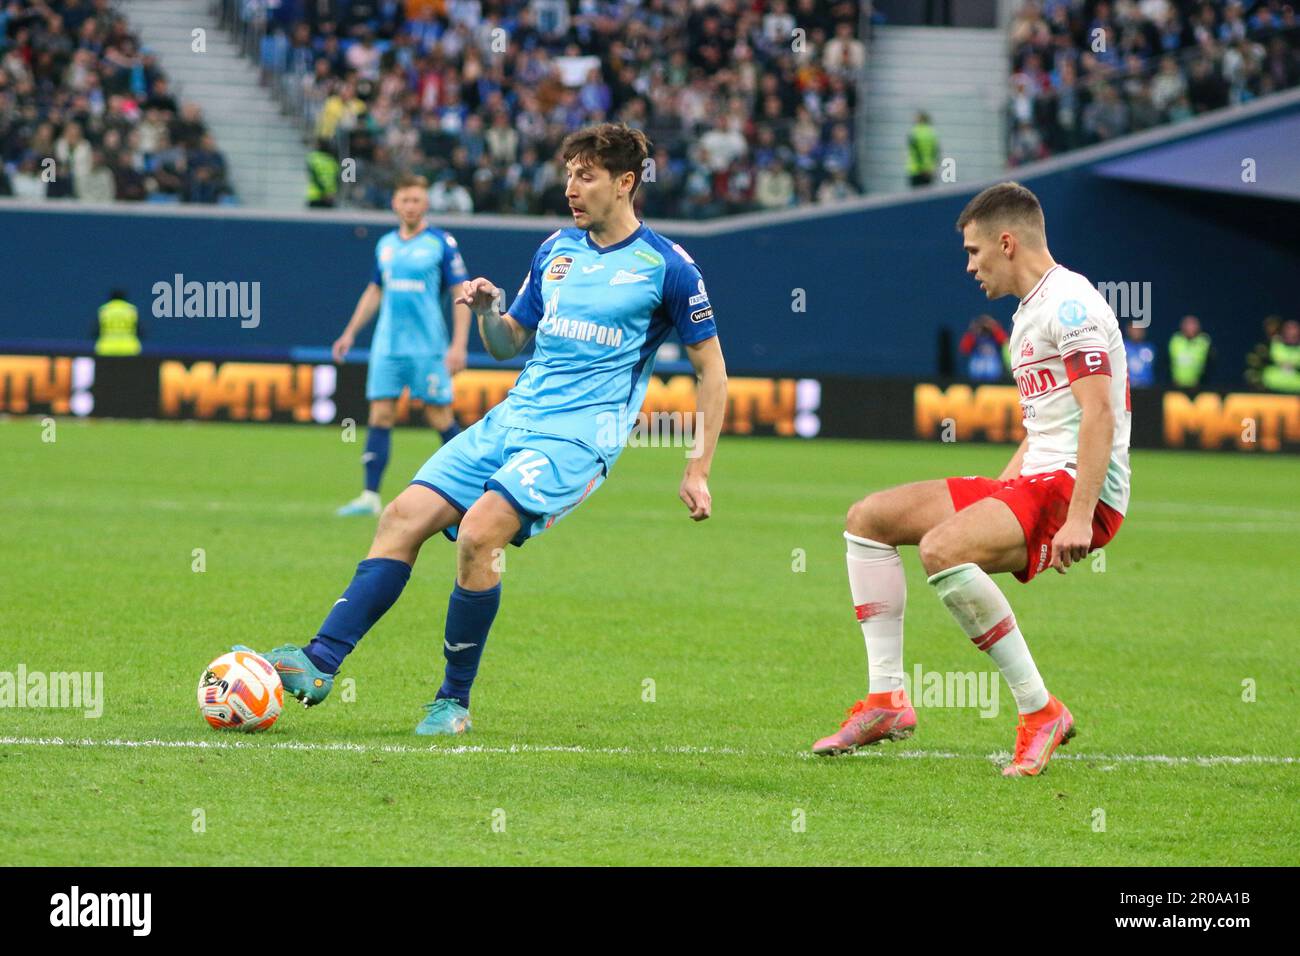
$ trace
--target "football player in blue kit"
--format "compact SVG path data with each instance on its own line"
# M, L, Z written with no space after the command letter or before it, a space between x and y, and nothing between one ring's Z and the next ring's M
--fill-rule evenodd
M707 480L726 406L726 369L708 296L698 267L683 249L637 220L632 203L650 147L643 133L620 124L601 124L572 133L562 146L573 225L553 232L539 247L508 313L501 313L501 289L484 277L465 282L457 301L471 308L487 350L501 361L535 343L534 352L505 400L433 455L403 492L384 509L371 550L309 644L281 646L265 655L278 670L288 692L310 707L324 700L345 657L402 593L422 544L440 531L457 544L457 572L447 611L443 645L445 679L415 732L426 736L470 731L470 691L502 594L494 556L508 544L520 545L565 517L600 486L619 457L642 405L658 347L676 330L697 375L699 424L678 494L694 522L709 518L712 506Z
M338 509L338 515L378 515L382 509L379 487L388 462L397 400L407 387L411 398L423 401L427 423L439 432L445 445L460 431L452 410L452 377L466 366L470 312L464 303L453 306L453 329L449 343L444 305L468 276L452 234L427 224L428 186L423 176L405 175L396 182L391 206L399 219L399 228L382 236L376 246L374 276L362 294L345 329L331 349L336 362L342 362L360 330L379 312L371 346L366 391L371 410L363 460L365 488L357 498Z

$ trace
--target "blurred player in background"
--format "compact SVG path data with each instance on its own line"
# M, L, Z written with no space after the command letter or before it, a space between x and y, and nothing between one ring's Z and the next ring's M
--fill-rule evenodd
M391 206L399 219L399 228L382 236L377 244L374 276L360 297L348 325L332 347L334 361L343 362L358 333L379 311L379 318L371 344L366 392L370 405L366 447L362 459L364 467L364 491L337 511L338 515L378 515L382 509L379 488L389 457L397 400L407 387L411 398L423 401L427 423L439 432L445 445L460 431L452 410L452 377L466 367L470 314L465 304L454 304L452 337L449 345L445 312L453 291L468 275L452 234L429 225L425 218L428 207L428 184L422 176L406 175L397 181Z
M967 269L991 300L1014 293L1021 301L1014 316L1010 350L1027 436L998 478L958 477L914 483L869 495L850 509L846 525L848 575L856 614L865 638L869 668L869 694L854 705L839 731L815 743L814 753L834 755L883 740L910 737L917 719L903 684L903 622L906 587L898 545L917 545L931 586L976 647L990 655L1011 688L1020 716L1012 763L1002 772L1009 777L1039 775L1057 747L1076 732L1071 712L1047 690L1005 596L989 575L1010 572L1023 583L1050 566L1060 572L1112 540L1128 506L1130 413L1125 349L1116 319L1108 304L1086 278L1055 263L1047 247L1042 209L1033 193L1016 183L1004 183L986 189L970 202L956 221L968 256ZM1070 616L1081 628L1089 618L1083 610Z
M500 290L485 277L465 283L458 301L473 309L486 349L498 360L516 355L535 339L535 351L505 400L430 458L410 484L384 511L371 550L307 647L285 645L265 655L281 674L286 690L310 706L324 700L345 657L402 593L423 543L441 530L457 544L457 573L446 616L443 646L445 677L416 732L423 735L458 734L470 730L470 691L501 597L500 555L508 544L521 545L567 515L600 486L621 453L643 403L658 348L675 329L698 376L700 424L678 492L692 519L701 522L712 514L707 479L726 406L727 378L711 307L700 272L687 253L637 220L632 203L649 152L645 135L620 124L604 124L572 133L561 147L567 170L566 194L575 226L558 230L541 243L508 314L500 312ZM580 634L569 643L581 648Z

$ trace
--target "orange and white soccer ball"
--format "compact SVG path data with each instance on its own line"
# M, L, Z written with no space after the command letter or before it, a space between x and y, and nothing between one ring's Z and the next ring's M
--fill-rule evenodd
M199 681L197 696L200 713L212 728L253 732L265 730L275 723L283 708L283 684L273 666L262 657L248 651L232 651L221 656L208 665Z

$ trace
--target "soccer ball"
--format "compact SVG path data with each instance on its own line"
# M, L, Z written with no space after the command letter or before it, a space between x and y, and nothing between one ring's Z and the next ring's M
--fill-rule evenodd
M205 670L198 684L197 697L200 712L209 725L217 729L232 729L248 732L264 731L276 721L283 708L283 687L279 675L268 661L251 652L234 651L218 657Z

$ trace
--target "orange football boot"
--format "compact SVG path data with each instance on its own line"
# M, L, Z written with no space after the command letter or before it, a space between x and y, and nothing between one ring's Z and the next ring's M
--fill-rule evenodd
M1058 746L1064 746L1076 733L1074 721L1068 708L1054 696L1049 696L1049 703L1037 712L1020 715L1013 761L1002 771L1005 777L1037 776L1042 772Z
M884 740L903 740L913 735L917 723L915 711L901 688L896 691L869 694L866 699L857 701L848 712L848 716L836 733L819 740L813 745L813 753L820 755L836 755L854 752L859 747L871 745Z

